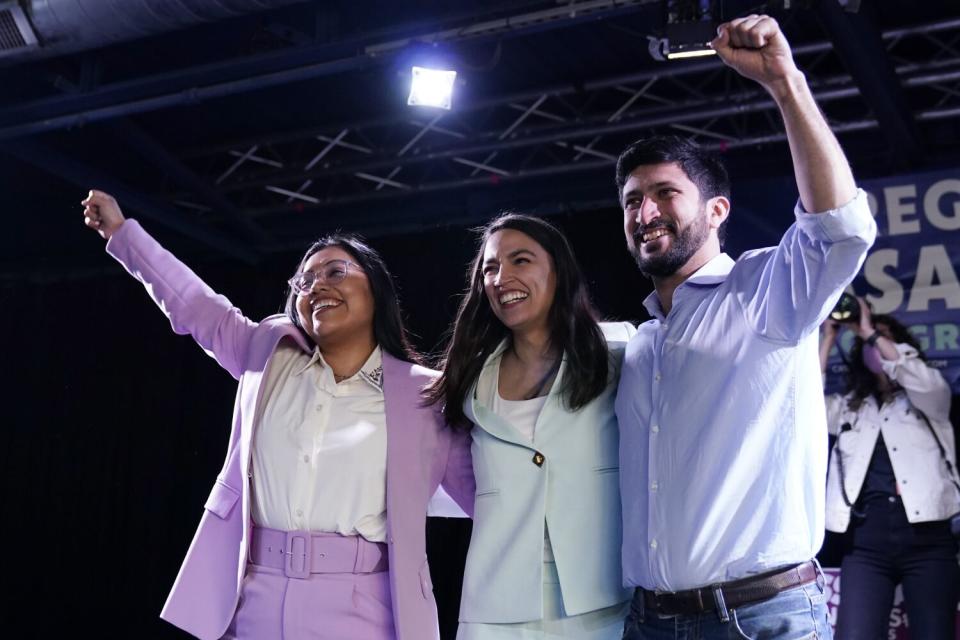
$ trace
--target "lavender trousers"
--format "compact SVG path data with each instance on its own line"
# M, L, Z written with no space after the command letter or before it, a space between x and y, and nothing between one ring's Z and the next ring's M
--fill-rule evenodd
M330 572L310 573L302 577L290 577L285 569L251 562L247 567L236 612L223 638L229 640L395 640L394 625L388 569L370 572ZM325 551L325 561L333 560L335 564L344 564ZM354 564L352 557L343 559L348 564Z

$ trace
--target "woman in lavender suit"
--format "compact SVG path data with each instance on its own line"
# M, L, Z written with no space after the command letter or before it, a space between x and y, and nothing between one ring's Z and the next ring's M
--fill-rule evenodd
M285 314L253 322L150 237L134 219L126 220L113 197L93 190L83 202L85 223L107 240L107 251L140 281L168 317L176 334L189 334L240 383L226 460L206 503L203 518L160 617L200 638L300 638L384 640L420 640L437 638L437 616L425 551L425 519L428 502L440 483L467 513L472 512L473 491L468 435L448 429L435 411L422 405L420 390L432 377L432 372L418 365L406 338L391 277L379 255L355 237L328 236L310 246L291 279Z

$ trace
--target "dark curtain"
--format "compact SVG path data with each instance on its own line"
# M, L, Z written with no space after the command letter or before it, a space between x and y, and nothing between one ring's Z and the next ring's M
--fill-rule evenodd
M102 270L0 284L0 329L4 357L2 441L0 448L0 496L7 581L0 603L3 636L24 638L73 636L159 638L186 637L158 617L201 515L203 504L223 461L237 383L187 337L177 336L140 286L103 252L103 242L90 232L86 248ZM452 228L372 240L396 275L410 326L422 351L433 350L451 321L474 248L474 236L464 229ZM644 317L639 305L647 286L624 251L618 212L601 219L554 218L574 240L604 313L634 319ZM183 257L207 282L255 319L277 312L282 306L285 282L300 259L298 254L279 256L256 268L218 262L196 251ZM470 534L470 522L433 518L428 525L429 552L445 639L455 635L463 561Z
M4 637L43 638L89 634L95 637L181 638L186 636L157 618L202 514L202 506L223 461L237 383L187 337L177 336L143 290L103 251L103 243L91 233L85 240L86 263L101 264L103 270L0 283L0 336L5 365L0 461L0 503L7 581L0 607ZM465 228L425 228L420 233L372 239L394 272L408 320L420 350L434 351L453 317L476 240ZM594 299L604 317L637 321L647 319L640 303L651 289L624 249L619 211L551 217L569 236L591 284ZM274 257L256 268L222 262L196 250L182 257L213 287L226 295L252 319L280 311L286 281L299 259L298 253ZM435 518L427 524L428 548L444 639L455 635L463 563L470 533L469 521ZM741 233L731 224L731 240Z

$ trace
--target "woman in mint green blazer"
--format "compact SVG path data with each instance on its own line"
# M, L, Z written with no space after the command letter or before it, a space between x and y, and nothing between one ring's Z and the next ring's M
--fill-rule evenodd
M620 639L629 593L622 588L620 563L621 529L618 469L618 428L613 405L622 352L634 328L627 323L599 326L578 266L566 238L545 220L509 213L486 226L444 360L443 374L428 388L429 399L443 405L446 419L454 428L470 430L476 490L473 532L465 569L458 640L565 638L584 640Z

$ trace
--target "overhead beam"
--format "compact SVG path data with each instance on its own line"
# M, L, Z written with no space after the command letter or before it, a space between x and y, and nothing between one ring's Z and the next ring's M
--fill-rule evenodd
M625 86L643 84L662 77L668 73L673 78L691 75L696 75L724 69L725 65L717 58L687 61L638 72L597 79L580 84L556 84L458 104L456 112L461 115L501 106L523 111L529 107L521 105L536 100L543 95L558 97L574 95ZM254 145L284 144L318 136L340 129L361 130L368 128L393 127L408 124L409 111L405 108L394 113L372 118L335 121L319 126L240 138L217 144L185 149L181 154L185 158L203 157L238 149L246 149ZM960 18L888 30L882 33L883 39L888 41L916 35L960 29ZM794 57L812 56L833 50L833 43L824 40L792 46ZM0 124L0 136L4 130Z
M751 89L741 93L684 105L658 105L635 112L611 122L608 116L580 120L561 126L538 129L507 140L491 139L491 133L477 136L478 140L467 140L460 143L441 147L420 149L418 153L397 158L390 151L383 157L366 158L305 170L301 168L258 174L221 186L221 190L226 193L260 187L362 172L371 173L394 167L420 164L457 157L470 158L491 153L587 138L680 124L691 124L711 119L776 110L776 103L761 89ZM817 102L822 105L834 101L856 97L861 94L848 75L819 83L813 90ZM922 67L911 66L912 73L902 81L909 87L926 86L940 82L960 80L960 68L941 71L934 62Z
M382 200L413 197L423 194L446 192L469 188L498 186L508 182L518 182L536 178L576 174L610 168L615 164L615 158L585 162L577 162L512 172L505 176L485 176L414 185L410 189L387 192L373 191L324 199L298 208L298 212L323 210L335 207ZM722 141L702 143L700 147L718 152L738 148L746 148L787 142L787 134L780 132ZM837 135L876 129L880 126L876 119L865 119L848 122L831 124L831 128ZM925 110L917 114L917 118L922 121L947 120L960 117L960 106L950 108ZM285 213L291 210L290 205L273 205L248 210L249 215L256 216Z
M67 108L56 111L67 111L61 115L39 118L31 114L22 122L0 126L0 141L68 128L79 127L90 123L177 106L197 103L216 98L314 78L318 76L362 69L369 63L369 59L358 56L350 58L319 63L257 75L178 89L171 92L124 100L118 97L112 100L101 96L110 94L109 89L98 92L103 105L76 111L72 109L74 97L56 98ZM0 113L0 119L6 119L9 113ZM33 109L23 107L29 115Z
M214 210L225 216L234 224L237 231L247 244L254 246L270 243L270 239L266 237L261 227L255 223L229 200L210 185L206 180L195 173L174 156L155 138L129 119L121 119L111 124L113 129L124 142L145 159L167 175L182 188L194 193Z
M816 10L819 20L832 41L835 51L848 70L863 96L865 102L873 112L887 141L893 161L903 169L911 169L919 164L923 155L923 144L917 125L909 108L907 100L883 41L883 35L872 18L873 8L871 3L863 3L857 12L846 11L837 0L820 0Z
M360 172L369 173L394 167L419 164L458 157L469 157L605 135L622 133L678 123L696 122L711 118L773 110L777 106L765 92L752 90L740 96L729 96L682 108L672 105L654 107L610 123L607 117L578 121L505 140L500 139L473 141L433 149L425 148L416 154L398 158L393 156L346 162L304 171L300 168L260 175L221 186L221 190L227 193L252 188ZM857 96L856 87L849 86L814 92L819 102Z
M147 218L224 255L251 265L256 265L260 258L257 253L240 243L228 238L188 217L181 212L162 204L111 176L108 172L97 170L88 160L78 161L37 141L9 141L0 146L0 150L57 178L73 183L84 192L91 188L101 189L114 195L126 209Z
M87 93L69 96L60 96L19 104L0 111L0 140L8 139L79 126L89 123L237 94L329 75L360 70L384 62L403 49L398 44L432 35L428 30L442 25L434 24L404 27L386 32L364 34L344 42L297 48L165 73L132 81L106 85ZM465 32L462 26L443 32L445 41L468 38L472 40L499 39L569 26L583 21L617 16L634 11L657 0L584 0L566 4L561 10L550 10L548 19L515 23L515 19L537 15L525 14L502 19L502 27ZM475 11L473 18L479 18L489 10L485 6L482 14ZM577 13L582 4L585 10Z

